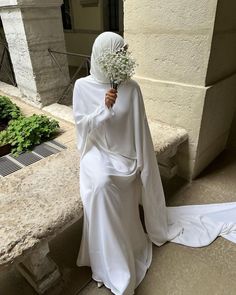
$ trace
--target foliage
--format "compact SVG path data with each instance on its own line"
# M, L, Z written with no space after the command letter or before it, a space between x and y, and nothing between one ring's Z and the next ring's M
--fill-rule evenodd
M1 96L0 94L0 120L4 120L8 122L9 121L12 119L16 119L20 116L23 115L20 110L20 108L7 97L5 96Z
M17 156L22 152L29 150L32 150L33 147L43 142L43 141L51 139L56 133L59 126L59 122L54 119L51 119L44 115L38 115L34 114L29 117L20 116L18 119L10 121L7 129L1 132L0 133L0 145L11 144L12 148L11 153L16 156Z

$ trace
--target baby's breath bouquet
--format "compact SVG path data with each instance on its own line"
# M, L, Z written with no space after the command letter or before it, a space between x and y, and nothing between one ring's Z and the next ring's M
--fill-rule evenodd
M111 86L112 88L117 89L120 84L130 79L133 75L135 66L137 66L136 62L131 56L131 52L130 52L123 48L121 48L121 49L115 52L113 52L109 50L105 50L103 54L96 60L100 66L106 76L110 81Z

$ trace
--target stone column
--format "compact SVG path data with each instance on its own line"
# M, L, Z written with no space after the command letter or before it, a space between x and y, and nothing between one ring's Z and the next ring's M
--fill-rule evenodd
M235 55L232 50L235 52L235 20L230 16L226 22L227 16L236 8L233 0L228 1L206 0L177 0L164 1L147 0L141 1L130 0L124 2L125 7L124 14L125 31L124 35L139 64L135 78L140 83L144 96L147 114L152 119L160 120L167 123L185 128L189 135L189 142L184 145L178 153L179 175L188 178L194 178L224 149L232 119L235 100L235 86L236 76L232 74L236 69ZM224 51L224 46L226 46L229 56Z
M65 51L65 47L64 36L60 6L63 0L2 0L0 3L0 15L2 19L3 26L11 57L17 84L23 95L25 100L40 107L56 102L69 82L69 77L67 59L65 56L59 56L58 61L64 73L62 74L48 52L48 48L58 51Z
M17 265L18 270L35 290L39 294L44 294L46 290L47 290L53 286L57 283L59 283L60 275L61 277L58 267L52 259L48 255L49 251L49 247L47 242L42 242L41 245L22 262Z

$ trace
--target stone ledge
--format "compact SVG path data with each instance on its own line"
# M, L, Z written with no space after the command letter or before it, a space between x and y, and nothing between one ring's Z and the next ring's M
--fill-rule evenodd
M156 152L157 156L163 156L169 149L173 149L177 147L186 140L187 140L188 136L187 132L186 130L182 128L169 125L160 121L154 120L148 120L150 130L152 137L155 152Z
M175 157L177 153L179 146L188 139L188 135L186 130L182 128L169 125L160 121L148 120L150 130L152 137L154 148L157 158L161 175L166 178L171 178L178 173L178 168L176 162Z
M39 245L41 241L49 240L77 220L82 216L82 203L79 194L79 155L76 149L68 149L66 150L41 160L1 179L0 180L1 191L0 196L0 234L1 238L0 243L0 270L5 266L21 260Z
M189 137L186 130L182 128L169 125L160 121L154 120L148 120L149 126L153 141L154 146L157 156L164 156L168 154L170 150L177 147ZM72 106L67 106L56 103L43 107L43 110L56 117L61 118L69 122L74 124L74 120L72 110Z

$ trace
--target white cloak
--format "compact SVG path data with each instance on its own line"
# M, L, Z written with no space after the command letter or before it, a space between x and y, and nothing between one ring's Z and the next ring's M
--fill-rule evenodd
M77 147L81 157L80 164L80 194L84 208L84 219L82 240L77 261L77 266L91 266L93 279L97 281L102 281L115 295L132 295L144 277L152 261L152 242L159 247L168 241L194 247L208 246L218 235L236 243L236 202L231 203L170 207L166 207L161 179L146 115L143 99L139 85L133 80L123 83L118 89L118 96L112 109L108 109L104 102L105 93L110 87L109 83L99 83L91 76L76 80L73 96L73 112L76 126L77 142ZM143 205L147 235L144 231L139 216L139 202Z

